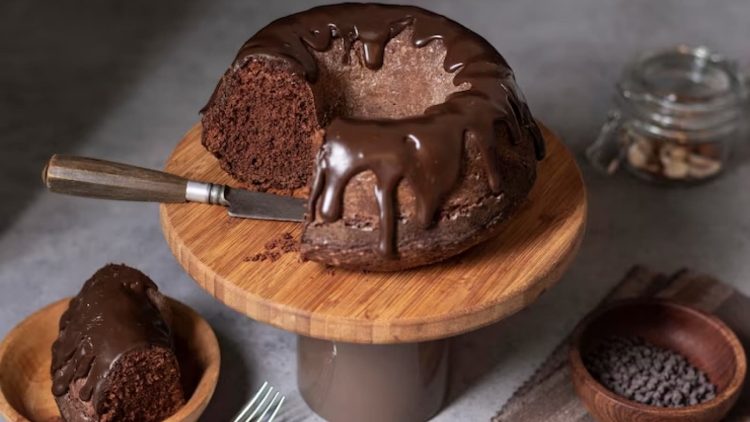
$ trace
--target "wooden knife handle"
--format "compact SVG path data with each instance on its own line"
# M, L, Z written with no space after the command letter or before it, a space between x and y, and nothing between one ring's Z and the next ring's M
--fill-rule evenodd
M186 201L186 188L188 180L178 176L162 172L119 163L90 158L61 155L53 155L43 170L42 178L49 191L70 195L120 200L175 203Z

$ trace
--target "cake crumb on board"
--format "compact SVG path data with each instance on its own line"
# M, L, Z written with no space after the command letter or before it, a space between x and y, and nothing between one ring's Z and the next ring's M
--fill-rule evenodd
M298 240L289 232L285 232L280 235L267 241L264 246L264 250L251 256L247 257L242 260L245 262L259 262L268 260L274 262L281 258L282 255L292 252L297 252L299 249Z

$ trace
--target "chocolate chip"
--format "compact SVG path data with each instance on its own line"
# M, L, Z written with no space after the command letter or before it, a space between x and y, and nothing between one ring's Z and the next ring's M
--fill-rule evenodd
M685 357L671 350L652 345L637 337L609 337L584 356L584 363L593 376L607 388L617 394L640 403L662 407L681 407L695 405L710 400L715 397L716 388L704 373L690 364Z

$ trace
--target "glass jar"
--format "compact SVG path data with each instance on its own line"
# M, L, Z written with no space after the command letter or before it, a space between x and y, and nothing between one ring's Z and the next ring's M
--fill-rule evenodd
M615 101L616 107L610 114L597 139L587 150L587 156L594 166L607 173L613 173L623 164L631 173L646 180L671 184L691 184L713 178L722 172L731 153L732 145L737 138L744 135L743 114L747 93L746 82L735 64L703 47L694 48L679 46L671 49L662 50L643 55L626 68L617 86Z

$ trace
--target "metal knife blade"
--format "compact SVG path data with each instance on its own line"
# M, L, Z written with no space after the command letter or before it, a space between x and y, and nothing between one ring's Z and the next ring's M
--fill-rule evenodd
M224 197L229 203L228 214L233 217L268 220L289 221L303 222L305 218L306 206L306 200L298 198L249 191L228 187L225 188Z

